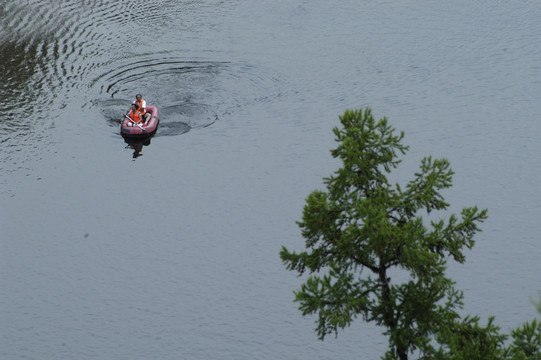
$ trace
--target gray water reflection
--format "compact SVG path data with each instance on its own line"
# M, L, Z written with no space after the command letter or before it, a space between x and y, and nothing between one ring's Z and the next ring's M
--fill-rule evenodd
M227 359L378 359L387 344L377 328L358 322L334 339L318 342L312 330L314 318L302 318L292 301L292 290L302 282L284 269L277 256L281 245L300 249L303 243L294 221L299 219L304 197L338 166L328 152L334 145L331 130L343 109L369 105L378 117L386 115L397 128L404 131L411 150L395 177L403 183L417 167L419 157L430 154L449 158L456 173L454 188L445 194L455 210L473 204L489 208L489 218L464 266L451 266L453 276L466 293L466 313L496 316L496 323L506 331L536 315L529 301L541 287L537 223L540 216L541 152L538 144L540 104L541 6L536 2L423 4L342 2L180 1L29 1L0 3L1 71L8 75L0 87L8 112L0 121L2 156L0 160L1 245L0 266L0 358ZM161 110L161 126L150 144L126 144L119 134L118 119L138 91Z

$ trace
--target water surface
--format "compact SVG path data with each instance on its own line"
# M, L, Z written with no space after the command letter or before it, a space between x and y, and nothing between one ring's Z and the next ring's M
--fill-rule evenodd
M328 154L334 144L331 130L345 109L371 106L377 117L387 116L395 127L406 132L405 142L412 149L394 176L405 184L425 154L449 158L456 173L453 188L444 194L455 212L474 203L489 210L489 216L465 265L449 269L466 296L465 312L483 316L496 315L496 322L506 332L537 315L530 301L541 290L539 237L541 162L539 141L541 77L541 5L534 1L501 3L460 1L449 4L330 2L194 1L28 1L0 3L0 69L5 78L0 87L6 114L0 121L2 156L0 162L1 242L0 275L0 358L11 359L107 358L116 359L340 359L379 358L387 345L379 330L358 320L336 338L320 342L313 331L315 318L303 318L292 301L292 291L303 281L285 270L278 256L281 245L300 250L304 244L297 227L305 197L339 166ZM138 92L160 109L161 125L156 135L138 153L119 136L118 119Z

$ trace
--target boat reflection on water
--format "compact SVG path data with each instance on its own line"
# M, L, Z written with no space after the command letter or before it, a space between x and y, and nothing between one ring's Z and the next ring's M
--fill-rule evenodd
M123 137L125 142L125 143L129 144L125 147L126 149L130 148L134 150L133 155L133 159L135 159L143 155L142 150L144 146L149 146L151 142L151 136L149 136L145 138L133 138Z

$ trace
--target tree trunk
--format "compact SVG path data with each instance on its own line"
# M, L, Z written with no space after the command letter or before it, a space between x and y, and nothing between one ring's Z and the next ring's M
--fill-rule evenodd
M395 333L398 324L395 313L395 307L391 298L390 283L390 278L386 274L386 268L380 265L379 272L379 278L382 288L382 299L385 304L387 304L386 308L387 310L384 316L384 320L385 324L391 333ZM400 343L399 339L395 339L394 342L396 354L400 360L408 360L408 351L407 347Z

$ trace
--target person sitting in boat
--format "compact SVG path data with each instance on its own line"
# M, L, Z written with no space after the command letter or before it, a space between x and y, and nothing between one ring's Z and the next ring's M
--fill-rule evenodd
M144 118L142 114L141 110L137 104L132 104L130 110L127 114L127 115L133 122L133 124L142 124L145 122L142 122ZM129 124L132 125L132 123Z
M132 105L134 104L138 106L142 114L144 121L144 122L148 122L150 119L150 113L146 112L146 101L143 99L141 94L137 94L136 97L137 98L133 101Z

